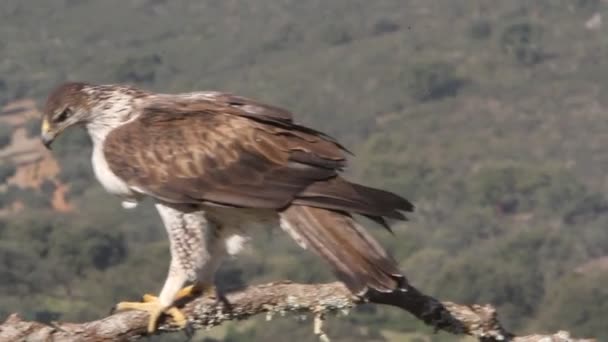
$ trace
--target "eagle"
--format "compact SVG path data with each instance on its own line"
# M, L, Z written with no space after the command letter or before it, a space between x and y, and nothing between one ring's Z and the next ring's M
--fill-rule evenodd
M41 133L42 143L50 149L52 142L69 127L78 126L85 127L92 141L92 163L94 174L105 190L121 199L124 207L130 208L146 197L152 198L168 235L171 257L167 278L158 296L145 294L140 302L120 302L114 307L119 310L141 310L149 313L148 332L153 333L157 329L159 317L169 315L177 327L187 327L188 320L175 304L182 298L208 292L225 299L216 287L215 274L225 255L235 255L255 232L270 227L280 227L300 246L319 255L354 295L363 296L370 291L390 292L403 290L407 281L394 258L353 218L354 213L370 218L390 230L387 219L406 220L405 213L413 211L413 204L394 193L350 182L340 175L346 165L348 150L329 135L295 122L290 111L248 98L218 91L204 91L175 94L154 93L128 85L100 85L81 82L66 82L51 90L44 108Z

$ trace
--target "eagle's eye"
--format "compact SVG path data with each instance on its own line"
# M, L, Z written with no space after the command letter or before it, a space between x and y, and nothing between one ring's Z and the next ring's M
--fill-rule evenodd
M61 122L65 120L70 116L71 116L72 112L70 108L65 108L63 111L56 115L55 116L53 119L54 122Z

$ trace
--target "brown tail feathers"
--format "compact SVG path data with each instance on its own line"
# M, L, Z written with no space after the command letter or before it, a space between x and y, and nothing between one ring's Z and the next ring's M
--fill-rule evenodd
M390 230L390 229L384 218L390 218L400 220L407 220L403 213L412 211L414 207L409 201L397 195L390 192L361 185L349 182L340 177L335 177L327 180L315 182L298 194L292 203L347 212L352 212L367 216Z
M363 294L369 289L385 292L392 291L401 287L406 280L399 270L396 262L379 244L375 239L364 230L347 212L295 204L293 204L281 212L281 227L291 235L301 247L312 250L330 264L338 278L354 293Z

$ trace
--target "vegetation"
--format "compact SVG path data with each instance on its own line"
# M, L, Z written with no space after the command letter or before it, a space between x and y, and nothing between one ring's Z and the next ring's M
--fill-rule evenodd
M25 122L24 127L26 131L28 137L34 137L40 134L41 120L42 119L37 118L35 119L31 119Z
M16 171L16 166L12 164L8 163L4 163L0 164L0 183L4 183L7 179L14 175Z
M500 43L503 50L506 54L510 55L518 62L524 65L533 65L541 62L543 58L543 54L541 42L541 29L526 22L527 23L514 24L505 29L501 37Z
M10 144L12 137L12 129L8 126L0 126L0 149L1 149L5 147L9 144Z
M422 0L244 1L181 1L153 0L62 1L4 0L0 6L0 102L31 96L42 102L52 86L66 79L96 82L127 82L158 91L226 90L292 109L298 121L323 130L344 142L356 153L348 177L400 193L415 202L417 209L407 224L396 224L394 236L373 230L398 259L412 284L443 299L496 304L510 331L522 332L567 329L576 334L607 340L608 297L603 259L608 253L608 189L605 106L608 77L608 39L599 31L585 29L585 22L595 13L606 13L608 4L599 0L427 1ZM157 215L148 201L132 211L126 211L94 181L90 164L90 144L83 132L71 132L58 139L54 152L62 166L60 179L70 185L69 199L79 209L66 215L49 210L48 195L8 187L1 199L27 201L27 210L0 221L0 318L15 310L37 320L84 320L103 316L115 302L159 290L168 268L168 246ZM244 255L223 265L220 278L225 287L238 288L246 284L283 279L307 282L333 280L331 273L308 252L303 252L280 231L261 232ZM436 334L395 310L371 306L345 317L329 318L328 333L337 341L453 341L454 337ZM287 317L267 323L260 320L241 322L197 334L196 341L223 341L312 340L312 322Z

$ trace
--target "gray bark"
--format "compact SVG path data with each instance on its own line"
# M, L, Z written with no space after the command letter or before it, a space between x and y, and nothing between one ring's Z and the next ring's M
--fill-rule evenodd
M539 335L517 336L505 330L498 320L496 310L492 305L465 305L448 302L441 302L411 287L403 291L391 293L370 293L364 298L354 297L341 283L315 284L298 284L285 282L254 286L226 295L232 307L230 311L225 310L224 306L213 298L201 297L193 299L184 305L183 312L188 316L193 330L216 326L226 321L246 319L255 315L264 314L268 317L278 314L291 313L311 313L315 316L313 333L318 335L321 341L328 341L329 337L323 332L323 320L327 314L348 310L367 302L395 306L407 311L430 326L456 334L470 335L482 341L553 342L579 341L584 342L597 341L593 339L577 339L570 337L569 332L561 331L552 335ZM116 313L95 321L80 323L57 322L50 325L37 322L25 321L15 314L11 315L0 327L0 341L124 341L135 340L145 336L147 321L147 314L143 312L129 311ZM158 332L160 334L175 330L168 322L161 322Z

